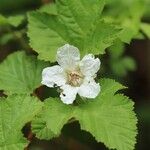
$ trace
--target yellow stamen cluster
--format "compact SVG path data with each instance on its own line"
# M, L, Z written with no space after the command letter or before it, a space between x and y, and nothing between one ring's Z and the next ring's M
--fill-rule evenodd
M83 80L83 76L80 71L72 71L67 73L67 78L68 84L70 84L72 86L80 86L82 84Z

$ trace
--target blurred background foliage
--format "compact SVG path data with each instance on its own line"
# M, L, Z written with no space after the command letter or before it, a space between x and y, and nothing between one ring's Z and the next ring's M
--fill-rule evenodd
M124 28L122 33L121 40L116 41L113 46L107 49L107 53L101 57L102 65L100 72L100 76L106 76L110 78L113 78L129 87L129 88L123 91L127 95L135 101L135 106L137 114L139 120L138 127L139 132L137 141L136 150L149 150L150 142L150 39L150 0L107 0L104 10L102 15L103 19L109 22L114 22ZM49 13L54 14L56 13L54 4L51 4L52 0L0 0L0 61L2 61L6 56L15 51L20 49L24 49L28 52L36 54L30 47L28 44L28 39L26 35L27 27L27 20L26 13L30 11L40 9L40 10ZM44 140L39 140L29 134L30 132L30 125L26 125L23 130L24 135L30 139L32 138L32 141L29 147L29 150L51 150L49 149L61 150L65 149L72 150L93 150L106 149L103 144L97 143L93 137L88 133L84 131L81 131L78 122L66 125L63 129L61 136L52 140L48 141ZM48 93L48 92L52 90L47 88L45 91L48 91L44 94L46 98ZM49 5L51 6L51 10L49 10ZM39 38L43 38L39 34ZM54 96L56 94L53 89ZM40 92L37 90L40 97Z

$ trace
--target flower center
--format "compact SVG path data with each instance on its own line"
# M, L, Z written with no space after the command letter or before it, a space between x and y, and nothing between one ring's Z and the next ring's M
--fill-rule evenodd
M67 75L67 80L68 84L70 84L72 86L79 86L83 83L83 79L84 77L80 71L70 71L72 72L68 72Z

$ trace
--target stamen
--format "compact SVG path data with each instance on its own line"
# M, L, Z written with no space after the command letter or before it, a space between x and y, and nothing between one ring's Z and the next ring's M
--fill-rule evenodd
M83 75L78 71L71 71L73 72L69 72L67 77L68 79L68 84L70 84L72 86L80 86L82 84L83 80Z

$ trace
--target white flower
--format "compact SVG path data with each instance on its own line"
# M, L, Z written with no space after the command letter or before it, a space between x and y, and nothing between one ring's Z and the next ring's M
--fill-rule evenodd
M100 91L100 87L99 83L96 83L94 79L100 67L100 60L97 58L93 58L95 57L91 54L86 55L80 62L80 54L78 48L75 47L68 44L67 44L58 49L56 58L59 65L57 65L50 67L45 68L42 73L42 84L46 85L46 86L50 87L59 86L62 91L60 95L61 100L66 104L72 104L75 99L76 99L76 95L78 94L82 97L90 98L94 98L98 95Z

